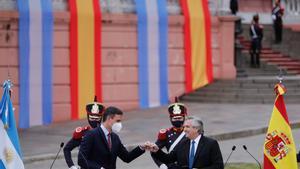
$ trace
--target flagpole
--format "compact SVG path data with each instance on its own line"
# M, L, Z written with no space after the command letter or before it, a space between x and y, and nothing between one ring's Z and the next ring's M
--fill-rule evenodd
M11 25L9 23L6 25L6 29L5 42L8 44L10 40L10 36L9 32L10 32ZM10 79L10 58L9 60L10 56L7 56L7 60L8 58L7 63L7 77L9 81ZM9 50L7 49L8 52L6 53L9 53Z

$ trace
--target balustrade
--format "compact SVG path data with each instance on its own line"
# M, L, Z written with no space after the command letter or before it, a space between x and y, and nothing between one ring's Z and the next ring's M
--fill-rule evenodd
M300 0L282 0L282 5L284 6L285 10L285 14L288 15L293 15L291 16L295 15L298 16L300 13Z

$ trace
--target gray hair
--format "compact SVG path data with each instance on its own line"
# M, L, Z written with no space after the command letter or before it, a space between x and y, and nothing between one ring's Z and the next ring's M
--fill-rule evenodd
M204 132L204 130L203 121L198 117L192 116L188 116L185 120L185 121L190 120L191 120L192 126L193 127L197 129L198 129L198 133L201 134L205 133Z

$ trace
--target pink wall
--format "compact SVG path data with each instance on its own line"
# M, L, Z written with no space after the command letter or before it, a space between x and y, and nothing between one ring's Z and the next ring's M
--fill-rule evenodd
M137 29L136 27L137 17L131 14L127 15L115 15L103 14L102 42L103 72L103 101L106 106L113 105L117 106L125 110L135 109L139 107L138 85L137 44ZM59 13L55 13L54 53L54 80L53 106L54 114L54 121L70 120L70 93L69 68L70 64L69 59L69 15L66 11ZM3 10L0 14L0 82L2 83L7 77L7 65L10 64L9 68L11 79L14 84L14 91L12 99L16 108L16 116L18 120L19 93L18 60L18 13L10 11L4 12ZM235 19L232 15L225 17L212 17L212 24L213 69L215 79L234 79L236 75L236 71L233 62L234 36L233 32ZM183 34L183 25L184 21L182 16L169 16L169 79L170 97L173 98L178 95L184 93L184 57ZM11 30L5 31L5 24L11 24ZM10 39L7 43L5 37L8 32Z

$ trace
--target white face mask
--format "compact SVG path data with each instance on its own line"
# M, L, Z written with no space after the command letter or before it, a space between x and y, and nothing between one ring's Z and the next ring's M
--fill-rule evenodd
M122 128L122 123L121 122L117 122L113 124L112 127L112 131L116 133L120 132Z

